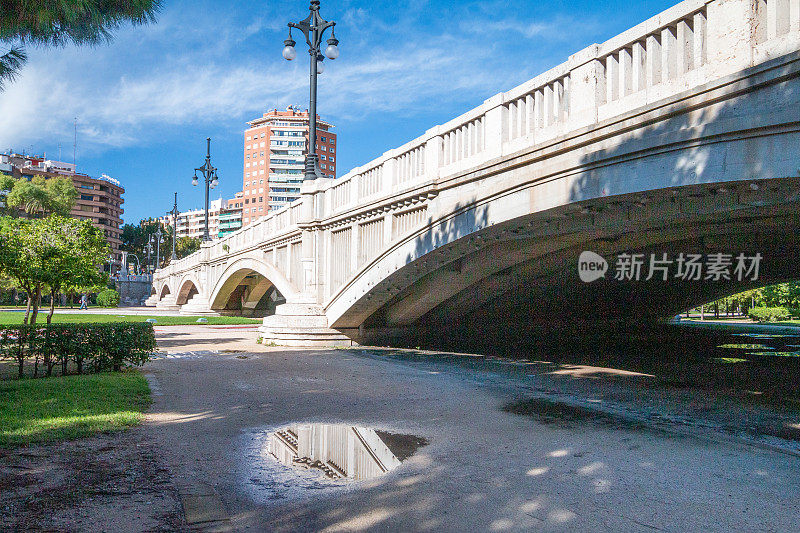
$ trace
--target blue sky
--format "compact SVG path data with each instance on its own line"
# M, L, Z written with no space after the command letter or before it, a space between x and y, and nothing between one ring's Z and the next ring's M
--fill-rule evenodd
M60 143L63 161L72 161L73 119L78 117L78 168L92 175L109 174L125 185L125 222L162 214L172 207L173 192L178 191L181 210L203 206L203 190L191 186L192 169L203 164L206 136L212 137L212 160L219 169L220 185L213 194L229 198L242 187L243 132L246 121L260 116L266 109L294 104L308 107L308 60L299 43L297 60L288 63L281 56L287 22L306 18L308 1L256 1L166 0L157 25L119 30L112 45L89 48L31 49L23 74L0 95L0 150L31 151L58 158ZM485 1L322 1L322 16L336 21L341 54L320 77L318 113L337 127L339 175L482 103L488 97L511 88L560 63L571 54L595 42L601 42L677 3L671 0L638 0L634 2L587 0L525 2Z

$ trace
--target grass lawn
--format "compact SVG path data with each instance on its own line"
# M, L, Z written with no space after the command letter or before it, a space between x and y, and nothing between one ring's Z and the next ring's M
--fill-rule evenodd
M196 324L198 317L194 316L163 316L129 315L81 314L60 314L56 311L53 316L53 323L83 323L92 322L97 323L120 322L142 322L152 318L157 321L155 325L163 326ZM262 319L257 319L238 317L206 317L209 325L258 324L262 323ZM0 325L22 324L25 312L6 311L0 313ZM37 319L37 324L46 322L46 312L40 313Z
M143 411L150 405L150 392L146 381L140 372L133 370L124 372L47 378L0 381L0 447L11 447L35 443L72 439L99 432L117 430L136 425L141 421Z

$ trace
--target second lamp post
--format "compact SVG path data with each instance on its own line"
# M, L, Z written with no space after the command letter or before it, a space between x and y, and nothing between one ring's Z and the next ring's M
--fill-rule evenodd
M309 117L309 142L305 162L305 174L304 179L309 180L315 179L321 176L318 172L318 157L316 153L316 117L317 75L324 71L323 56L320 50L324 34L327 29L331 27L331 36L327 41L328 45L324 54L331 60L337 59L339 52L338 47L339 41L335 38L334 31L335 22L324 20L319 14L319 0L311 0L309 9L310 13L307 18L297 23L289 23L289 38L284 43L283 57L290 61L296 58L295 43L291 35L291 27L302 31L309 47L310 61L310 94Z
M210 147L210 136L207 140L207 155L204 165L195 169L195 173L192 179L192 184L197 187L199 178L196 172L201 172L204 178L205 182L205 224L204 228L203 241L211 241L209 230L209 190L216 187L218 183L217 169L211 164Z

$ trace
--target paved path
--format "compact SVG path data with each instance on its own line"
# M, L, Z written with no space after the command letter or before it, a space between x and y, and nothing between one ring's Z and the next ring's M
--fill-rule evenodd
M202 530L315 531L506 531L551 530L592 531L792 531L800 524L800 457L730 442L715 442L619 424L587 420L549 424L503 411L501 406L526 392L515 372L487 372L445 362L431 366L359 350L292 350L249 345L247 330L193 330L183 338L177 328L161 328L161 342L183 343L166 348L171 354L145 367L154 389L154 402L147 426L159 443L181 494L190 526ZM297 421L344 422L422 436L431 442L389 475L347 490L332 488L303 491L277 482L279 470L263 452L263 436L269 428ZM233 345L224 344L227 335L240 337ZM213 352L252 348L253 352ZM584 379L579 375L566 375L565 380Z

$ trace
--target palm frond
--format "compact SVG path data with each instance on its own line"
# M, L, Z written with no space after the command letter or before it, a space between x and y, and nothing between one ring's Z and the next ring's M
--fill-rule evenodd
M0 91L4 90L5 82L13 81L18 75L21 68L27 59L27 55L22 47L12 47L8 52L0 57Z
M111 40L112 31L127 23L134 25L141 25L155 22L157 14L161 8L162 0L80 0L49 2L33 2L29 0L2 0L0 12L0 41L16 40L26 43L49 46L58 46L71 42L77 44L97 44Z

